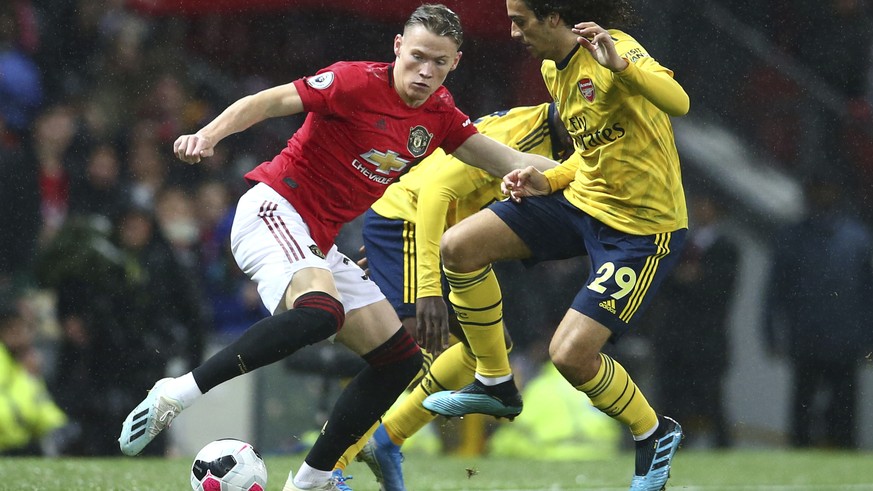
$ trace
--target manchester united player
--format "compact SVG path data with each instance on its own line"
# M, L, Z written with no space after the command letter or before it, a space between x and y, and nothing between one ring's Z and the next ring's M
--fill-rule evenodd
M458 16L442 5L427 4L415 10L394 42L395 62L338 62L310 76L239 99L197 133L179 137L173 145L177 158L192 165L211 155L220 140L266 119L308 112L305 122L279 154L245 175L252 187L239 201L231 234L232 251L240 267L257 283L261 298L273 315L253 325L237 340L186 375L160 380L124 421L119 441L123 454L136 455L181 412L205 392L230 379L289 356L303 346L332 337L363 357L369 364L342 392L321 434L296 474L289 474L284 490L336 490L342 484L330 474L336 461L394 402L421 367L422 354L379 289L357 265L339 252L333 242L341 226L365 211L399 175L439 147L468 163L500 176L531 164L545 169L555 164L547 158L519 152L478 133L466 115L456 108L449 92L441 84L461 59L462 32Z

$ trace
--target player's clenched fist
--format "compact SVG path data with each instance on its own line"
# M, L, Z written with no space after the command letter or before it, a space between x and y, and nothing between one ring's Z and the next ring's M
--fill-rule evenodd
M174 152L177 158L189 164L199 163L202 158L209 157L214 154L214 145L210 139L199 134L181 135L174 143Z

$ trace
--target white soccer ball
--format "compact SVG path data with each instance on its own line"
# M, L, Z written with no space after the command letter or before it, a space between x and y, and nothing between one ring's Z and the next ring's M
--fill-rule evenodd
M265 491L267 482L267 472L265 464L259 454L251 444L235 439L219 439L208 444L199 451L195 458L191 468L190 479L192 487L195 491Z

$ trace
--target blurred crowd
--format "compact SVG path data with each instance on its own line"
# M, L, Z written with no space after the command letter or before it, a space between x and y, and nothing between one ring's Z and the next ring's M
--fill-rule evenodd
M237 97L308 74L340 59L390 60L390 41L398 28L360 19L353 33L321 12L151 17L130 9L124 0L5 0L0 3L0 202L3 212L0 231L0 380L19 376L23 382L12 396L0 395L0 453L117 455L116 425L143 394L130 391L171 372L182 373L199 361L207 340L233 335L266 314L252 283L244 277L232 259L227 242L234 203L244 189L243 173L259 163L253 156L278 151L302 120L294 118L267 122L221 143L214 156L193 167L174 161L171 149L176 136L197 130ZM698 108L714 113L798 179L810 179L822 166L833 172L868 221L873 207L865 191L873 184L873 144L870 71L873 37L870 8L861 0L756 3L726 0L718 3L772 43L773 55L799 64L807 80L751 55L708 22L701 21L710 2L642 2L644 15L655 8L672 19L668 37L650 30L637 33L647 46L663 46L662 62L674 69ZM471 116L547 99L535 63L510 41L508 20L506 41L468 39L461 68L448 78L459 104ZM583 262L545 265L524 273L517 265L502 266L502 277L526 276L524 281L505 281L508 323L520 351L531 349L535 361L586 271ZM703 392L700 403L717 445L729 445L722 414L703 405L712 400ZM693 282L702 265L685 267L685 285L674 284L675 309L701 289ZM340 247L352 255L360 242L353 229L341 238ZM712 292L723 302L732 294L732 277ZM723 310L710 322L718 333L726 328ZM543 286L535 296L525 292L526 282ZM682 343L694 335L687 330L671 335ZM16 406L34 410L15 420ZM728 350L716 339L713 352L723 354ZM719 264L735 265L735 254ZM6 434L23 428L25 437ZM705 251L715 239L704 237Z

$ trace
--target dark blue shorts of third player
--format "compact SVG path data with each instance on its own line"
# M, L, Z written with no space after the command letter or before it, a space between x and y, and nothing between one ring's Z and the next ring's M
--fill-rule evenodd
M385 218L370 209L365 213L362 231L370 277L379 287L394 308L400 318L416 317L417 267L415 245L415 224L402 220ZM441 274L444 296L449 291L443 275Z

